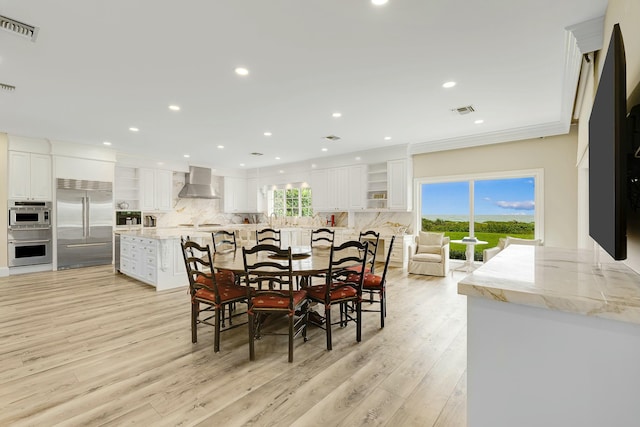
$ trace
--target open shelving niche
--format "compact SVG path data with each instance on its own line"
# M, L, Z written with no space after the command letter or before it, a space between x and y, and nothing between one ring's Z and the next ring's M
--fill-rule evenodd
M139 209L139 180L138 169L131 167L116 166L115 170L114 197L116 209L119 209L119 204L124 201L128 203L129 205L128 209Z
M388 191L387 172L387 164L386 163L378 163L369 165L367 176L367 208L372 209L382 209L387 208Z

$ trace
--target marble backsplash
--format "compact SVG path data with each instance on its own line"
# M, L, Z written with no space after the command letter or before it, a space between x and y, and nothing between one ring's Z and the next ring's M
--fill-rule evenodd
M349 227L357 231L374 229L384 234L397 234L402 227L407 227L407 235L413 232L412 222L413 212L361 212L357 211L349 212L318 212L312 217L299 218L295 217L269 218L264 214L224 213L223 199L181 199L177 197L184 184L184 177L176 174L173 181L173 210L169 212L156 214L157 220L157 227L173 227L183 224L199 225L204 224L242 224L246 219L251 223L268 223L270 219L273 225L279 227L295 226L308 227L319 227L328 225L333 214L336 227ZM212 185L219 195L223 193L223 177L213 177Z

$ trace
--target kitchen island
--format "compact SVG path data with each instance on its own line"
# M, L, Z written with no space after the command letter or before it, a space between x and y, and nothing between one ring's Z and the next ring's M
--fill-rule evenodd
M193 226L184 225L176 227L160 228L151 227L126 229L122 228L115 231L120 237L120 272L155 287L160 290L189 286L180 247L180 238L188 236L201 243L212 245L212 232L219 230L235 231L238 246L253 246L255 242L255 231L269 226L269 224L233 224L216 226L211 225ZM284 227L272 226L281 231L282 247L309 245L312 227ZM403 235L397 238L392 253L391 265L406 267L413 236ZM349 240L357 240L360 232L346 227L329 227L335 231L335 243L339 244ZM391 239L392 234L381 234L377 261L384 262L389 247L384 243Z
M467 296L468 328L467 405L469 426L620 426L637 425L640 415L637 398L640 387L640 275L618 261L595 266L592 252L557 248L512 245L458 283L458 293Z

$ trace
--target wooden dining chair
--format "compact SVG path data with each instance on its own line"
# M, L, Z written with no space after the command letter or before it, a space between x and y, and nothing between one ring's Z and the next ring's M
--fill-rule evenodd
M310 245L313 249L313 247L324 247L329 248L333 245L334 241L335 231L325 228L320 228L311 231Z
M324 308L324 322L322 326L326 332L327 349L332 351L332 326L337 323L342 327L346 326L348 322L352 321L356 323L356 341L361 342L361 306L362 288L364 277L365 264L367 260L368 242L348 241L338 246L332 245L330 254L328 270L325 283L321 285L313 285L306 288L308 297L311 301L323 304ZM331 309L333 305L338 305L340 309L340 320L336 322L331 321ZM360 267L358 272L350 269L354 266ZM355 309L355 318L350 308L351 304ZM346 281L347 277L351 277L353 281Z
M367 273L375 273L375 264L377 252L379 244L380 237L380 233L376 232L372 230L367 231L359 233L359 242L368 242L368 254L365 271Z
M395 240L395 236L393 236L389 244L388 251L382 275L378 275L371 273L365 273L362 287L363 293L368 293L369 298L368 299L369 304L379 304L379 308L378 310L371 308L361 308L361 311L366 312L380 312L380 328L384 328L384 324L386 315L386 279L389 265L392 254L393 245ZM360 279L360 276L356 274L350 274L347 280L350 281L356 281ZM363 297L363 302L367 301Z
M261 230L256 230L256 245L265 244L271 244L280 247L281 245L281 231L270 228L266 228Z
M281 249L275 245L261 244L248 249L243 247L243 258L246 282L247 287L251 287L254 292L249 298L248 316L249 348L250 360L255 360L255 337L261 337L264 333L261 329L262 322L267 316L279 314L288 316L288 361L293 363L294 338L302 334L305 342L307 341L308 305L306 290L296 290L293 280L292 267L293 263L292 258L291 248ZM284 335L277 332L271 332L267 335ZM266 288L261 285L265 283L270 284Z
M237 248L236 237L235 232L231 231L221 230L217 230L219 231L212 232L212 236L214 253L223 252L228 252L235 251Z
M191 298L191 322L192 342L197 343L197 324L202 323L215 327L214 343L214 351L218 352L220 348L220 336L222 331L229 330L244 324L232 324L232 318L245 313L237 313L232 315L230 310L228 327L224 326L223 320L225 313L225 308L236 303L248 303L248 289L244 286L240 286L228 282L224 277L224 273L214 273L213 262L209 245L202 246L195 242L181 237L181 247L189 282L189 291ZM206 308L201 310L200 303L205 304Z

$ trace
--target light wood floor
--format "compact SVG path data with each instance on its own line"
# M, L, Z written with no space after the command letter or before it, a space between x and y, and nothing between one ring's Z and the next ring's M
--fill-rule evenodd
M248 362L247 329L243 327L223 333L220 353L213 353L213 327L200 325L198 343L192 345L189 324L189 299L185 289L162 292L116 273L109 267L89 268L0 278L0 425L138 425L301 426L466 426L466 298L456 294L456 283L463 273L443 278L408 275L397 269L390 270L386 327L380 330L378 313L364 313L363 341L355 343L355 325L334 329L334 351L327 352L323 330L310 326L308 343L297 339L293 364L287 363L287 338L268 336L257 342L255 362Z

